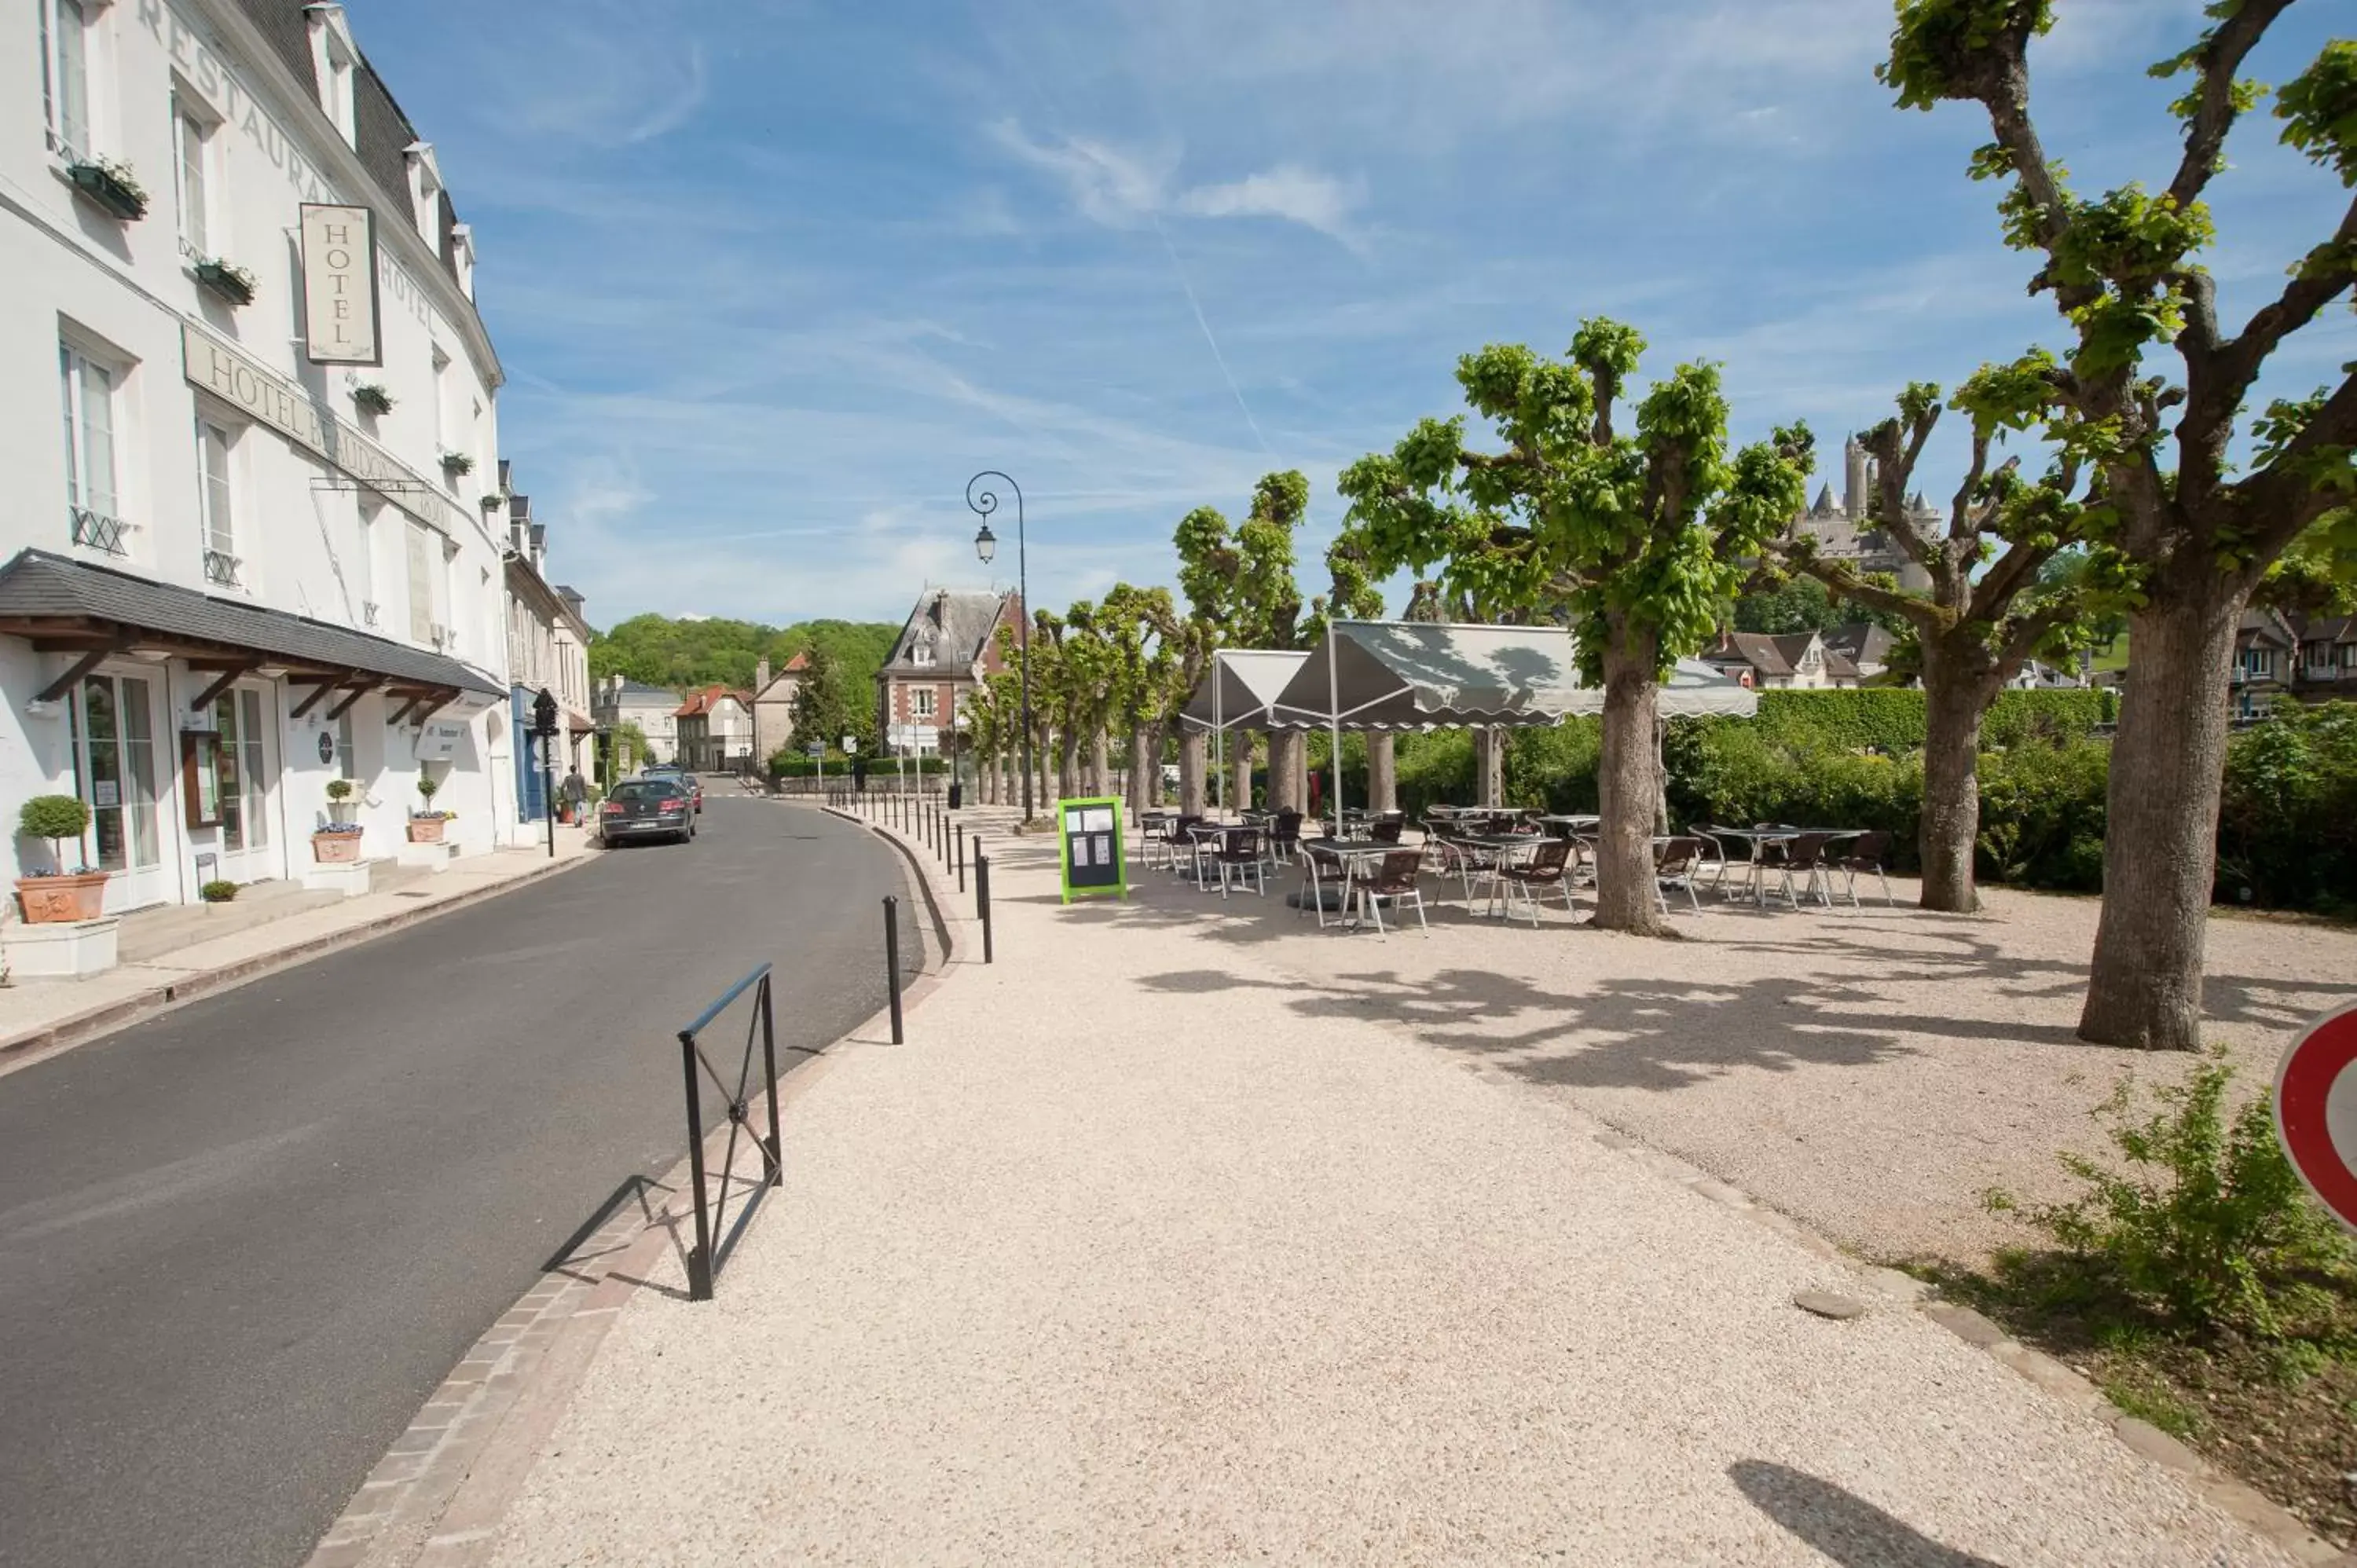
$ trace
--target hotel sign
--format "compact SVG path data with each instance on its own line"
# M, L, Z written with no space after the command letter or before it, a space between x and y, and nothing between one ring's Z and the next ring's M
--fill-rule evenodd
M313 363L377 366L382 363L373 212L369 207L306 203L300 205L307 358Z
M453 537L463 531L450 518L454 511L433 487L375 444L341 423L300 389L194 325L183 323L184 370L187 381L293 440L432 528Z

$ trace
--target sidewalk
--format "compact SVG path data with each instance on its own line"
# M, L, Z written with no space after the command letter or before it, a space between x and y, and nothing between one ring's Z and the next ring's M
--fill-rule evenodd
M1918 1308L1907 1281L1857 1270L1809 1235L1691 1169L1416 1039L1376 1005L1288 1006L1300 982L1207 920L1184 925L1106 903L1059 906L1053 841L992 836L997 963L984 968L974 940L944 989L910 1016L906 1047L851 1042L784 1108L787 1188L762 1208L705 1305L640 1289L605 1335L598 1359L495 1533L466 1546L500 1563L1268 1561L1909 1565L1934 1568L2287 1564L2298 1560L2195 1495L2236 1496L2148 1460L2113 1434L2117 1414L2014 1347L1986 1354ZM1846 1296L1864 1314L1840 1322L1795 1307L1805 1290ZM1363 969L1372 955L1337 945L1334 962Z
M22 980L0 989L0 1075L16 1069L58 1048L113 1029L149 1011L216 990L281 963L350 944L577 864L594 849L586 829L559 827L554 862L542 844L457 859L439 873L380 872L380 889L356 898L337 898L289 889L258 900L215 907L174 907L126 916L119 940L127 961L86 980Z

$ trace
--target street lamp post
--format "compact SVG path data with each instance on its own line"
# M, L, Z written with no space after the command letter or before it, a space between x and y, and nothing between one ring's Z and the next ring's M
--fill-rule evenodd
M533 703L533 733L540 742L544 811L547 823L547 850L550 859L555 856L555 800L554 792L553 764L554 743L557 733L557 703L547 688L542 688Z
M1023 746L1022 804L1025 822L1032 821L1034 766L1028 637L1029 616L1024 504L1019 486L1002 471L987 470L974 476L966 489L968 507L985 519L974 542L979 558L986 565L995 560L996 541L987 521L999 505L997 494L988 488L976 489L985 478L1001 481L1013 492L1017 505L1018 593L1021 613L1018 622L1018 640L1021 652L1021 725Z

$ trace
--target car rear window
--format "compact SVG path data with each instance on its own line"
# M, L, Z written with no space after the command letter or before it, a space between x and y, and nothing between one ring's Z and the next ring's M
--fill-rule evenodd
M660 780L626 780L616 785L612 794L612 799L627 800L658 800L679 796L682 792L677 783Z

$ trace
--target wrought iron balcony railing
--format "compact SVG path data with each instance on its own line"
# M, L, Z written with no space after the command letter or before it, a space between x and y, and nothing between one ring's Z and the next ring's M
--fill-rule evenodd
M70 538L73 544L117 556L128 556L129 551L124 536L130 526L126 522L86 508L70 508Z
M207 580L216 585L231 587L243 587L240 574L241 559L220 550L207 549L204 553L204 566Z

